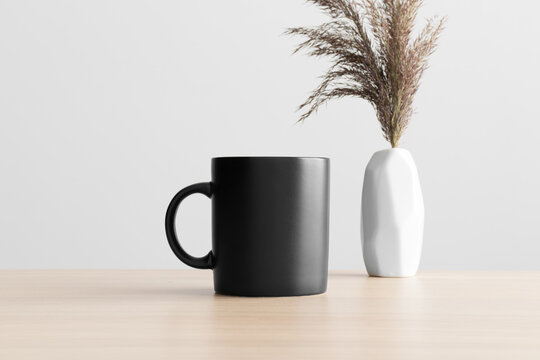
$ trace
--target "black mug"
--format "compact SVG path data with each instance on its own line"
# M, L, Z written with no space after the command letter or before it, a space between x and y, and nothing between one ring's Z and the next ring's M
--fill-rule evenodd
M165 224L169 245L177 257L187 265L201 269L212 269L215 293L242 296L293 296L319 294L326 291L328 270L329 206L329 158L287 157L220 157L212 159L212 182L190 185L177 193L168 207ZM201 193L212 199L212 250L205 257L197 258L185 252L178 240L175 229L175 218L178 207L184 198L195 193Z

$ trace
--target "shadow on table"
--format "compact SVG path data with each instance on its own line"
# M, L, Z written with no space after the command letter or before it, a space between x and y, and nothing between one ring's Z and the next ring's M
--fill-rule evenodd
M152 299L184 297L211 297L215 295L214 290L211 286L205 287L172 287L151 286L145 287L126 284L127 285L115 286L97 286L90 289L86 288L84 292L85 295L109 298L133 298L142 297L146 299L152 298Z
M357 271L340 271L338 272L330 272L329 276L329 280L343 278L368 278L369 276L365 273Z
M162 288L154 287L150 288L130 289L123 289L134 294L154 295L159 296L172 296L176 295L181 296L213 296L215 293L212 287L208 287L186 288L187 287L171 288Z

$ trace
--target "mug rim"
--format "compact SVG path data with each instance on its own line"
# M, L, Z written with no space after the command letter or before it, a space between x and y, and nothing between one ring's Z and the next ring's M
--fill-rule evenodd
M326 157L317 157L301 156L297 157L293 156L221 156L217 157L212 157L212 160L229 159L240 159L238 160L247 159L296 159L317 160L330 160L330 158Z

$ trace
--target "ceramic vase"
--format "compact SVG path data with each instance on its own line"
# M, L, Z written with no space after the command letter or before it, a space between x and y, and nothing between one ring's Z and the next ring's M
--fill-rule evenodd
M407 277L415 275L418 269L422 251L424 220L424 206L417 168L409 151L399 148L380 151L375 153L366 167L362 195L362 245L364 261L369 275L380 277Z

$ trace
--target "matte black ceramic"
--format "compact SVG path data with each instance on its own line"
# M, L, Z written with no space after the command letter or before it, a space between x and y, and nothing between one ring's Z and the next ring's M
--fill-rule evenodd
M329 205L329 159L322 158L262 157L224 157L212 159L212 181L189 186L177 193L168 207L165 224L167 237L172 250L181 261L190 266L202 269L213 269L214 287L216 293L243 296L290 296L317 294L326 292L328 269ZM186 253L178 241L175 229L175 216L179 205L183 199L194 193L201 193L212 199L212 250L205 257L195 258Z

